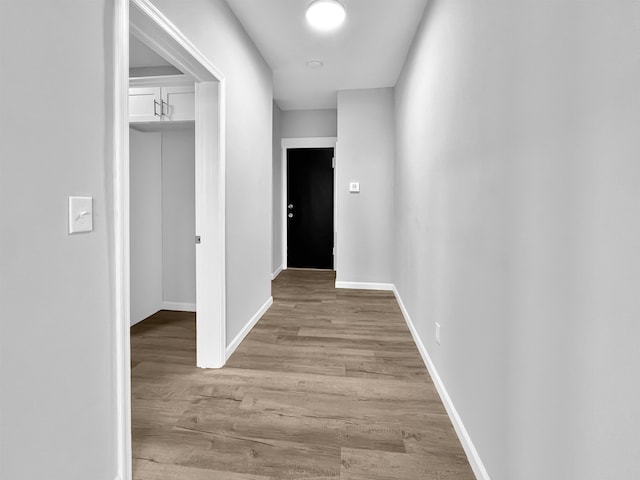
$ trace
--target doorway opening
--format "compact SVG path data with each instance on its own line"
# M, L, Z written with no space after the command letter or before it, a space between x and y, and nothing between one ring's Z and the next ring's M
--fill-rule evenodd
M221 368L226 360L226 331L225 278L225 78L149 0L115 0L114 55L114 166L113 165L114 305L115 307L118 479L131 480L131 366L130 366L131 278L130 218L130 160L129 160L129 36L130 34L163 58L194 85L196 365L202 368ZM174 109L164 95L150 104L159 111L161 116L181 115L178 99ZM179 88L165 90L173 95L185 93ZM157 116L158 111L152 111L151 116Z
M193 81L194 89L195 157L195 234L193 241L196 245L196 282L197 366L204 368L219 368L224 364L226 343L225 324L225 277L224 164L224 77L148 0L130 0L129 30L132 35ZM163 93L152 104L152 114L168 112L179 120L184 109L180 105L180 98L174 107L168 99L170 93L174 98L186 93L178 86L176 91L175 76L171 76L167 96ZM127 187L123 193L127 206L130 202L128 187L130 178L125 178L123 182ZM123 236L128 239L129 225L125 223ZM130 302L130 292L126 292L128 304ZM129 270L131 264L123 266ZM129 173L127 167L122 173Z
M130 309L130 320L132 327L162 310L196 313L195 174L195 102L194 79L179 70L131 33L129 37L129 148Z
M282 138L282 240L283 269L294 268L335 269L337 255L336 234L336 206L335 171L337 167L336 154L336 137L319 137L315 138Z

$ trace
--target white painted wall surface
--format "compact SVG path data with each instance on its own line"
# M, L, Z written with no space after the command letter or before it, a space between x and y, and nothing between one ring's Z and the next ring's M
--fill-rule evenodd
M318 110L288 110L282 112L282 138L299 138L322 137L337 137L337 110L333 109L320 109Z
M338 141L336 162L337 202L337 254L336 282L377 283L389 284L392 280L393 236L393 170L395 150L394 125L394 94L391 88L382 89L352 90L338 92ZM352 180L360 183L360 193L349 193L349 184Z
M492 480L640 478L640 386L636 380L640 375L640 298L638 294L640 229L640 108L638 55L640 5L632 1L582 2L559 0L553 2L434 0L429 5L396 89L397 152L395 175L395 284ZM442 325L440 347L434 341L435 321Z
M153 0L155 4L224 75L227 83L226 98L227 117L226 122L226 201L227 345L232 341L271 296L272 234L272 72L227 5L223 0L195 0L187 2L175 0Z
M163 285L162 218L162 134L153 132L146 133L130 129L130 257L131 325L138 323L162 308Z
M278 106L273 102L272 143L273 152L272 157L272 190L273 194L272 203L273 220L272 227L272 271L274 274L283 266L282 249L282 223L283 219L282 206L282 148L281 146L283 113Z
M0 4L0 214L0 391L0 477L13 480L113 480L116 474L115 432L114 315L112 308L113 222L111 215L113 72L112 40L113 4L107 0L54 2L47 0L3 0ZM69 236L67 214L68 196L93 196L94 232Z
M191 127L165 130L162 134L162 268L163 301L181 304L195 304L196 296L195 221L195 129Z

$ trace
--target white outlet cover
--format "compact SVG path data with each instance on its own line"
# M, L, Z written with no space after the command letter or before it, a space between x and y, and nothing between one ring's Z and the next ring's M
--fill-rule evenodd
M69 197L69 234L88 232L93 231L93 197Z
M350 182L349 187L350 194L351 193L359 193L360 191L360 186L359 182Z
M435 325L436 328L435 333L435 339L437 344L440 345L440 324L436 322Z

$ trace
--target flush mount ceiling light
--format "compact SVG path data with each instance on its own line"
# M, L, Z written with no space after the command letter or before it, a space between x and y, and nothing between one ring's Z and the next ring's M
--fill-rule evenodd
M338 27L344 22L346 15L344 7L338 0L316 0L307 7L306 18L310 25L319 30L326 31L332 30Z
M311 69L317 69L322 68L323 64L323 62L319 60L310 60L306 62L306 66Z

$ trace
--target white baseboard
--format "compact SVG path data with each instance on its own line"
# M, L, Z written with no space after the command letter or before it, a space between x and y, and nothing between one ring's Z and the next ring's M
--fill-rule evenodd
M335 281L335 288L340 289L351 289L372 290L391 291L395 288L393 284L379 283L352 282L351 282Z
M442 402L449 416L466 454L473 471L478 480L490 480L489 475L455 407L437 370L413 323L397 289L394 284L392 288L406 322L418 349L426 366Z
M269 297L269 298L261 308L256 313L249 321L245 326L226 348L226 359L228 360L233 353L248 334L255 325L267 311L273 303L273 297Z
M272 280L275 280L279 274L283 271L284 267L284 265L280 265L272 274Z
M162 310L178 311L185 312L196 312L196 303L168 302L162 301Z

